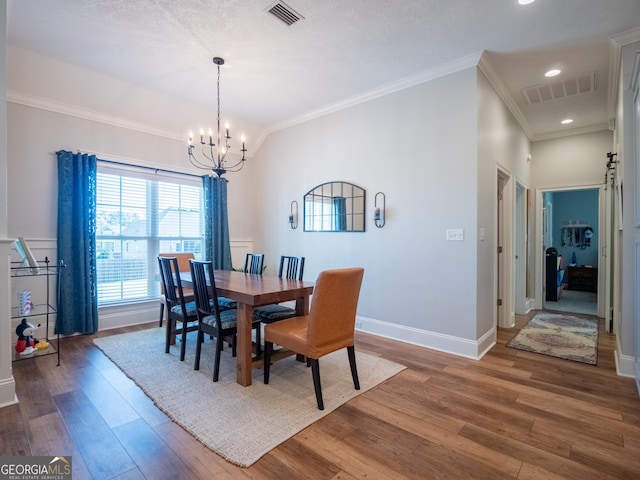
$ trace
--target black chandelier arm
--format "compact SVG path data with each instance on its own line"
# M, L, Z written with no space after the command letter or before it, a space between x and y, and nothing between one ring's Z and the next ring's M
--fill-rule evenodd
M236 164L235 164L231 166L224 166L225 170L231 172L235 172L240 171L243 167L246 160L243 156Z
M217 163L213 154L213 150L211 153L211 156L207 155L203 147L202 152L202 156L207 159L211 163L204 163L198 159L198 158L193 152L194 146L189 146L188 151L189 160L193 166L203 169L210 170L213 164Z

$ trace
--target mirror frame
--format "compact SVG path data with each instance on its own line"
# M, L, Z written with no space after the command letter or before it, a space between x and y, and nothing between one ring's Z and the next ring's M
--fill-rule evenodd
M338 181L332 181L315 186L306 193L303 198L303 231L308 232L365 232L366 222L366 190L350 182ZM344 210L337 213L336 210Z

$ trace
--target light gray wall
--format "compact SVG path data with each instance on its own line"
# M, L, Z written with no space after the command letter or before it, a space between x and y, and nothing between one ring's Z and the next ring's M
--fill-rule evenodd
M619 324L617 341L619 349L619 360L634 359L639 352L635 343L636 329L640 327L635 324L637 281L637 270L639 260L636 253L636 234L635 221L636 209L634 204L637 195L636 188L636 168L634 156L635 151L634 112L634 106L630 84L636 54L640 49L640 41L622 46L621 71L619 99L620 104L616 121L617 128L616 149L620 163L618 167L623 183L623 198L624 202L622 228L619 232L620 248L620 316L617 320Z
M606 153L613 150L613 132L605 130L587 134L569 136L532 143L532 183L537 188L557 188L571 186L586 186L603 184L607 158Z
M11 236L23 235L26 239L56 239L57 181L55 151L62 149L94 153L101 158L202 175L204 171L193 168L187 160L186 142L189 129L213 125L216 109L205 107L216 100L212 86L211 99L203 99L203 105L190 105L152 91L11 46L7 51L8 71L7 80L9 113L8 174L11 179L8 202L9 209L8 230ZM240 239L252 238L251 221L245 213L251 207L253 200L252 189L245 186L253 182L250 168L230 180L239 187L229 190L230 212L237 208L237 214L230 215L230 227ZM259 127L247 125L248 130L255 133L249 144L250 154L257 148L255 134Z
M2 40L2 46L0 49L0 144L1 148L0 155L0 238L6 237L8 212L7 203L7 154L6 156L7 134L6 77L6 29L7 7L6 0L0 0L0 37Z
M9 277L11 240L7 236L7 220L8 216L7 197L8 193L7 160L7 149L6 145L7 131L6 94L6 36L7 4L6 0L0 0L0 37L2 41L0 48L0 340L0 401L0 407L11 404L16 402L15 385L12 374L12 356L14 352L13 347L15 337L11 322L10 305L10 281Z
M256 222L256 244L265 254L270 269L281 254L304 255L307 259L304 276L311 281L324 269L356 265L364 266L365 274L358 313L367 319L404 327L403 334L412 329L471 340L476 340L476 247L475 242L477 187L476 110L475 67L270 134L256 157L258 208ZM367 190L366 233L305 233L302 228L303 195L314 186L332 180L353 182ZM387 208L386 227L376 229L372 220L373 197L378 190L385 192ZM292 199L300 204L300 228L292 231L286 221ZM446 242L447 228L464 228L464 242Z
M512 241L515 236L515 202L516 180L525 186L529 186L531 171L527 158L530 152L530 142L511 113L483 73L478 71L478 177L477 181L478 187L477 212L478 228L474 233L478 247L478 283L477 332L478 338L496 326L496 288L497 178L498 168L511 177L503 192L506 196L505 227L507 231L504 258L507 263L505 284L514 285L516 273L526 275L526 271L516 272L513 262L515 247ZM513 293L503 300L506 314L511 320L514 316L515 304ZM478 230L484 228L485 241L478 240Z

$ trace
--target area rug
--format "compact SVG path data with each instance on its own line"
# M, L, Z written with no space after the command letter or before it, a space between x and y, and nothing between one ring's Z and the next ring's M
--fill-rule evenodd
M159 327L140 331L94 339L94 344L146 393L161 410L206 446L230 462L246 468L278 445L359 394L366 391L403 370L404 366L358 351L356 346L356 359L361 390L354 390L346 348L319 359L325 410L318 410L314 390L311 370L292 356L274 363L271 368L269 385L263 384L263 368L253 369L252 386L243 387L236 383L236 359L232 357L230 347L222 351L219 382L212 382L214 344L208 337L203 346L199 372L193 369L195 349L195 332L188 335L185 361L179 362L179 342L165 355L165 331Z
M598 325L596 320L581 318L567 315L551 313L537 313L506 346L512 348L552 356L583 363L595 365L597 360Z

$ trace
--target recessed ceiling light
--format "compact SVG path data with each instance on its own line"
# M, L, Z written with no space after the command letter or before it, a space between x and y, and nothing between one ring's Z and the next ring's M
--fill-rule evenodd
M526 5L534 2L536 0L518 0L518 3L521 5Z
M573 123L574 120L570 118L568 118L563 120L562 119L561 124L565 125Z
M559 75L561 72L561 70L557 69L554 69L547 71L545 74L546 77L553 77Z

